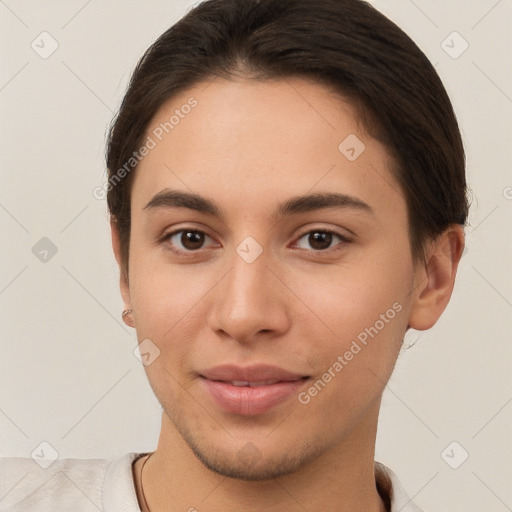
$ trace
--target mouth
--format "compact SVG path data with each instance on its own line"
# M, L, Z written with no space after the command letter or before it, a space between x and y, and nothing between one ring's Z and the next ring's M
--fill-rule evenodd
M269 411L298 393L310 377L292 373L281 368L267 365L257 365L245 368L232 365L222 365L203 371L199 376L207 395L215 406L228 413L245 416L255 416Z
M238 386L256 385L271 385L277 382L286 381L294 381L305 377L304 375L292 372L283 368L277 366L262 364L256 364L249 366L243 367L231 364L225 364L206 369L199 374L208 380L228 382Z

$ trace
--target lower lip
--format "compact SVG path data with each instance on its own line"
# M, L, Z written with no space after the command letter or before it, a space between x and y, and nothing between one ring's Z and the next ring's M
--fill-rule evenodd
M282 381L272 385L255 387L241 386L235 386L225 382L211 380L201 377L205 385L207 390L217 405L222 409L227 412L240 415L249 416L261 414L271 409L286 400L293 395L297 395L300 389L308 379L304 378L294 381Z

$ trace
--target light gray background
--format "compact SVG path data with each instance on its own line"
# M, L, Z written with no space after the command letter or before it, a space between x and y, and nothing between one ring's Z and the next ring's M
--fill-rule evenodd
M106 203L93 197L92 190L104 182L104 145L106 128L121 100L134 65L148 45L196 2L188 1L53 0L49 2L0 0L1 46L0 106L2 155L0 201L1 252L0 283L1 338L0 367L0 455L28 457L43 442L51 443L60 458L113 458L129 451L152 451L157 445L161 412L133 350L137 344L135 333L122 323L117 267L111 250ZM446 510L472 512L512 510L512 443L511 326L512 288L510 267L512 195L511 154L512 77L510 51L512 44L512 0L375 0L373 4L404 29L419 45L435 65L453 101L466 144L468 178L474 194L466 245L451 303L436 326L427 333L411 332L405 342L414 346L402 354L384 396L375 457L394 469L416 503L431 511ZM43 30L49 32L60 47L45 60L30 47ZM42 237L50 238L59 251L42 263L31 250ZM450 33L457 31L470 45L456 60L445 51L458 52L464 42ZM470 457L457 469L450 468L461 460L465 449ZM459 444L444 451L454 440Z

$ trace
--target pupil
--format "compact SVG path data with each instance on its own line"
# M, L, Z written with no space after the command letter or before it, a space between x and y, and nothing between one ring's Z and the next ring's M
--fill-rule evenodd
M182 234L181 241L184 247L188 249L195 249L200 248L203 242L201 233L193 231L187 231Z
M324 232L315 232L309 235L311 246L315 249L324 249L329 248L332 240L332 234Z

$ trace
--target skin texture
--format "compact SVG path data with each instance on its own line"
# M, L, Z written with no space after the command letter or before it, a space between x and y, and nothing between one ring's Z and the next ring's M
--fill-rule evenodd
M390 171L391 160L385 148L360 128L352 106L321 85L301 78L260 82L241 78L199 84L165 104L151 123L147 136L192 97L199 103L162 138L139 164L133 184L129 273L125 276L115 221L111 221L114 253L121 268L121 291L126 308L134 311L124 320L136 330L139 342L149 338L161 354L145 368L149 382L163 409L161 431L157 448L143 469L144 493L151 510L268 511L385 511L375 485L373 461L378 414L383 390L393 370L407 327L422 330L432 327L448 304L464 242L463 227L453 225L428 247L426 264L414 265L410 250L406 204L403 193ZM335 376L305 405L296 395L261 415L245 416L223 412L211 399L198 375L204 370L225 362L245 366L256 363L272 364L311 378L302 391L307 391L351 346L365 328L375 325L383 313L388 321ZM373 212L355 208L327 208L277 217L272 215L278 204L296 196L326 192L345 193L367 203ZM164 189L192 192L214 201L222 208L223 218L181 207L145 209L147 202ZM364 151L353 162L340 152L338 145L352 133L366 145ZM263 251L249 264L236 249L250 235ZM177 229L199 230L206 234L196 249L179 235L163 238ZM316 244L310 233L332 230L351 241L346 243L336 236ZM171 246L189 252L183 256L172 252ZM395 315L385 314L395 304ZM138 473L142 459L133 468Z

